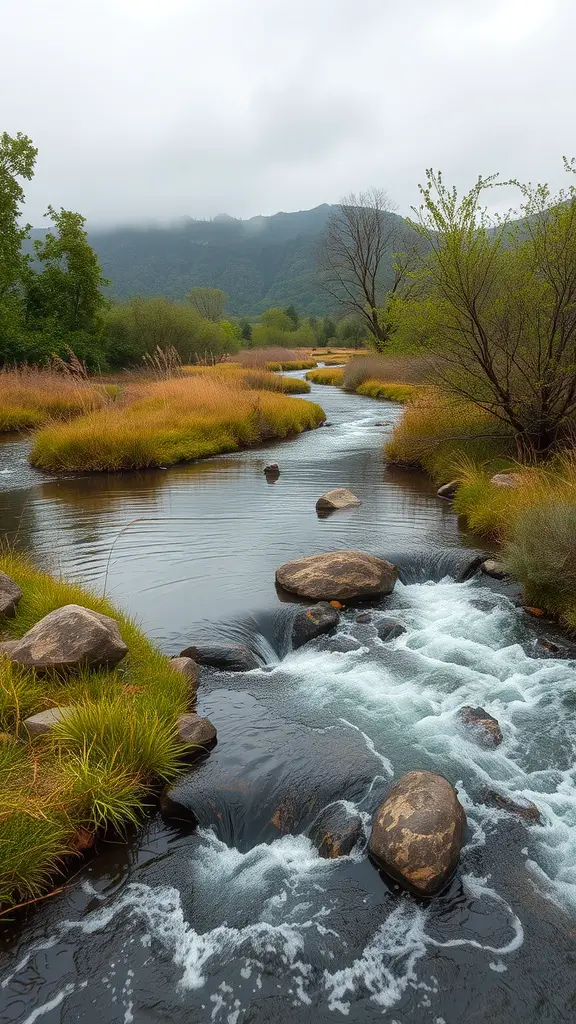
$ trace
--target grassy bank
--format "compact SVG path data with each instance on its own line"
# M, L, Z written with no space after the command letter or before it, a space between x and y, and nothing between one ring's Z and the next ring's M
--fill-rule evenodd
M287 394L306 394L310 392L310 386L305 380L290 377L264 369L249 369L230 363L222 363L212 367L185 366L183 370L188 375L205 376L216 379L221 379L252 390L263 390Z
M103 407L115 393L114 389L66 374L31 368L0 369L0 433L36 428L51 420L66 420Z
M109 824L119 828L142 817L144 799L157 781L171 779L180 767L182 750L175 738L175 723L191 702L189 684L150 643L130 619L114 610L106 600L35 570L22 556L0 553L0 568L18 583L24 593L15 617L2 624L3 639L20 636L47 613L67 603L77 603L116 618L130 654L115 670L80 673L67 679L38 678L33 672L14 668L4 657L0 659L0 779L2 794L0 813L0 905L39 896L49 886L64 857L90 845L95 830ZM74 707L54 737L42 736L31 742L22 724L24 718L52 706Z
M306 379L311 382L316 384L338 386L343 386L343 381L344 373L342 369L322 368L310 370L306 373Z
M372 398L392 401L403 403L415 400L419 393L418 386L408 384L396 383L387 383L377 379L368 379L355 388L356 393Z
M115 405L88 414L70 422L46 427L36 435L30 458L33 465L51 471L83 470L94 471L135 469L166 465L232 451L273 438L279 438L317 426L326 418L320 406L269 391L253 390L227 370L225 376L207 372L166 380L128 385Z
M456 513L461 514L473 531L502 545L502 556L510 572L523 586L527 602L555 614L572 631L576 631L576 460L571 451L538 466L524 466L517 463L515 446L511 431L493 416L462 400L450 398L433 389L429 389L407 408L385 449L390 462L424 468L438 484L455 478L459 483L453 506ZM498 487L490 479L501 470L514 471L516 487Z

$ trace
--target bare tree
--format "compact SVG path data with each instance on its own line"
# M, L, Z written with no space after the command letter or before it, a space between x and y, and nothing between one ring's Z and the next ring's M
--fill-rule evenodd
M384 349L394 328L391 319L383 314L392 297L404 284L415 261L413 251L416 235L394 212L394 207L385 190L374 188L367 191L346 196L332 211L318 249L318 263L323 288L338 304L344 313L358 314L374 339L375 347Z

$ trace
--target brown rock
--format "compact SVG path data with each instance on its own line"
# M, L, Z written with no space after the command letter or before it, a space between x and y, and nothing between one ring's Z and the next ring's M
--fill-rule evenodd
M40 672L52 671L65 672L82 667L115 666L127 653L128 649L121 636L115 619L71 603L52 612L38 622L20 639L0 644L0 650L4 650L12 661L27 668L33 668Z
M268 475L279 475L280 469L278 464L271 464L264 467L264 473Z
M175 657L170 660L170 665L177 671L186 677L186 678L194 688L197 686L199 678L199 667L195 661L189 657Z
M523 609L526 613L533 617L539 618L544 617L546 613L543 609L537 607L531 606L524 606Z
M463 706L458 713L458 717L461 723L472 733L473 737L480 745L488 747L497 747L502 741L503 737L498 721L481 707Z
M204 755L215 745L217 738L217 732L212 722L207 718L190 713L181 716L178 722L178 735L180 740L191 748L187 753L187 759L192 760Z
M349 854L352 850L362 835L362 818L357 814L351 814L342 803L335 803L323 809L309 828L309 836L321 857L331 859Z
M541 818L540 811L533 802L525 799L515 801L510 797L495 790L485 787L480 792L479 797L482 803L499 808L515 815L525 820L541 823Z
M437 491L437 496L440 498L451 500L455 495L460 482L459 480L453 480L441 486Z
M298 612L294 619L292 630L292 647L295 651L311 640L321 635L328 633L338 625L340 617L338 611L327 602L320 602L310 608Z
M28 718L24 720L24 724L30 736L35 736L50 732L56 724L60 722L66 713L74 709L70 706L66 707L53 707Z
M396 567L384 559L357 550L343 550L304 557L284 564L276 572L276 582L286 590L299 596L319 600L338 601L377 596L391 593L394 588L398 573Z
M22 596L22 592L19 586L7 575L0 572L0 616L7 617L13 617L17 606L20 601Z
M441 891L457 868L466 822L466 816L454 789L444 777L425 771L413 771L403 776L392 788L374 814L372 831L368 851L381 869L414 894L424 897L430 897Z
M320 512L327 512L361 505L361 500L349 490L345 488L337 488L326 493L319 498L316 503L316 510Z
M518 487L522 482L522 476L520 473L510 472L502 472L496 474L491 478L490 483L495 486L499 487L514 488Z
M491 577L497 579L504 579L507 574L504 563L496 559L487 559L482 563L481 568L482 572Z

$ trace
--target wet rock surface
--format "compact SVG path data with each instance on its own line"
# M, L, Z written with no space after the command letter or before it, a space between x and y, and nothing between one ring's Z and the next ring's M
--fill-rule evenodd
M377 633L379 638L385 642L390 642L405 633L406 629L399 621L392 619L385 619L379 621L377 625Z
M292 647L295 651L311 640L336 628L340 619L339 611L327 602L319 602L318 604L297 613L292 629Z
M179 657L193 660L198 665L203 665L223 670L243 672L252 670L261 667L261 663L251 649L246 644L209 644L203 642L186 648L181 652Z
M199 680L199 666L191 657L179 657L170 659L170 666L183 675L189 681L191 688L195 689Z
M453 480L438 488L437 492L437 496L444 499L451 500L453 499L455 495L460 482L459 480Z
M486 559L481 566L482 572L495 579L502 579L506 578L507 574L506 568L503 562L496 559Z
M323 809L310 826L308 833L311 840L321 856L327 859L331 859L349 854L357 844L363 833L363 824L360 815L352 812L342 803L337 802Z
M316 510L324 513L347 508L359 506L361 504L361 500L349 490L345 488L337 488L326 493L319 498L316 503Z
M217 731L212 722L207 718L190 713L181 716L178 722L178 736L183 743L192 747L187 752L187 759L189 760L201 757L215 746L217 739Z
M541 817L539 809L532 801L522 798L513 799L495 789L488 787L483 787L479 794L479 798L480 802L508 812L527 821L541 823Z
M128 649L121 636L116 620L78 605L70 604L51 612L38 622L21 639L0 643L0 651L4 650L12 661L26 668L33 668L39 672L68 672L82 667L93 668L114 666L126 656Z
M304 557L284 564L276 572L276 582L283 589L300 597L331 601L345 601L379 596L391 593L394 588L397 577L397 568L386 560L360 551L352 550L342 550Z
M22 592L18 584L7 575L0 572L0 617L8 618L13 617L15 613L22 596Z
M483 747L494 748L502 743L503 737L498 720L481 707L464 706L458 712L457 716L460 723L473 740Z
M443 776L424 771L406 773L392 788L374 814L369 849L371 857L389 876L416 895L429 898L441 891L450 879L457 867L466 823L465 813L452 786Z

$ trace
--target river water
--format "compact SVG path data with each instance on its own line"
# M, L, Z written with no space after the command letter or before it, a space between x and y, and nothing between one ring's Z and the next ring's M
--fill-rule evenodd
M557 1022L575 1019L576 810L575 763L576 663L536 656L536 626L514 603L515 590L477 576L457 583L477 546L423 476L385 467L381 449L400 407L316 385L311 396L323 406L332 425L269 448L151 473L55 479L38 476L25 463L26 441L6 441L0 453L0 507L4 529L42 564L93 586L133 613L169 654L196 640L243 640L258 654L262 668L243 674L203 669L198 709L218 727L218 745L207 760L178 783L174 795L200 819L200 828L154 816L131 842L101 842L96 856L79 870L70 887L4 929L0 975L1 1020L26 1023L214 1022L220 1023L329 1021L450 1024L463 1022ZM459 871L444 894L426 904L386 883L365 855L369 818L395 777L417 767L440 771L456 786L469 820ZM291 557L343 547L358 547L397 560L403 572L392 597L370 608L370 622L356 622L357 610L344 612L337 633L292 652L288 640L294 608L280 602L274 586L274 568ZM319 809L331 804L363 818L365 834L350 855L332 861L320 858L306 833ZM505 740L496 750L483 749L456 727L455 714L463 704L481 705L499 719ZM480 801L485 785L537 803L542 823L532 825ZM346 485L363 499L361 507L320 519L313 508L319 493ZM377 637L377 619L391 612L407 629L392 645ZM280 477L272 483L261 472L268 462L280 463Z

